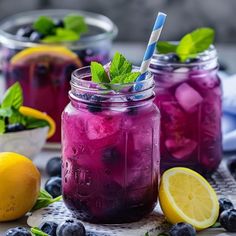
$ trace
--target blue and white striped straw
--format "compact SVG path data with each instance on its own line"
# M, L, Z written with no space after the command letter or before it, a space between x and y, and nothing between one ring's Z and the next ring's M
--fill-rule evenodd
M145 75L148 70L151 60L152 57L154 53L156 45L161 33L164 23L165 23L166 15L165 13L159 12L156 19L151 35L149 40L148 45L145 52L143 60L141 65L140 70L141 75L137 78L137 81L141 81L145 79Z

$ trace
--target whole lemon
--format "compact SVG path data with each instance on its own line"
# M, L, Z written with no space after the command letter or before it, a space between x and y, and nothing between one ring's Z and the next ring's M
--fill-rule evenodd
M14 220L19 218L25 215L32 208L36 201L39 193L40 185L40 173L31 160L21 155L15 153L9 152L0 153L0 222Z

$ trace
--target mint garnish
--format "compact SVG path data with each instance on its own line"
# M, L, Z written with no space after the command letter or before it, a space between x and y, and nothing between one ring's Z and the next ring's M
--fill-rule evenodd
M9 88L5 93L3 97L2 103L0 105L0 134L2 134L6 132L7 125L10 124L20 124L25 126L25 129L31 129L49 126L48 122L47 121L28 116L23 115L19 110L23 103L23 94L22 89L19 83L17 82Z
M62 200L62 196L56 197L58 198L53 198L48 192L42 189L42 191L41 189L37 200L31 211L33 211L46 207L55 202L57 202L61 200Z
M76 32L78 35L82 33L86 33L88 30L88 28L83 16L82 16L75 14L70 14L66 16L65 16L63 20L64 24L66 29Z
M102 83L111 84L111 85L111 86L107 85L105 87L114 89L115 90L120 90L118 89L122 87L120 86L113 86L112 85L117 84L121 85L134 82L140 75L140 72L132 72L132 65L123 55L118 52L116 52L114 56L109 69L109 73L107 73L102 65L96 62L92 62L91 65L91 69L92 81L96 83Z
M55 25L52 19L52 18L45 16L41 16L34 22L33 27L33 29L40 33L44 35L47 35L52 34L55 27Z
M33 227L32 229L31 227L31 233L35 236L50 236L44 232L37 227Z
M166 42L160 42L157 44L157 48L158 52L165 54L168 53L176 53L179 57L181 61L181 62L185 62L187 59L196 57L198 53L200 53L208 49L211 44L213 43L214 39L214 30L210 28L199 28L189 33L182 37L178 45Z

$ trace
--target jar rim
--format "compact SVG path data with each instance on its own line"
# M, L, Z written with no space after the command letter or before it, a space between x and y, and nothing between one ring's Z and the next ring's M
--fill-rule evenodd
M86 11L82 11L70 9L50 9L48 10L41 10L27 11L19 13L6 17L0 21L0 42L10 47L16 48L31 47L36 47L42 45L54 45L52 44L40 43L36 43L28 40L24 40L24 38L19 39L19 37L8 32L7 33L7 29L14 24L20 25L30 23L38 17L44 15L48 16L52 16L55 18L60 16L64 16L68 14L78 14L84 17L86 22L90 26L92 26L97 28L103 30L103 32L97 34L85 36L80 38L80 40L73 42L68 42L57 44L55 45L64 45L72 49L77 49L84 48L90 45L94 44L94 42L100 41L106 39L112 39L116 37L118 33L118 29L116 25L107 17L101 14L94 13Z

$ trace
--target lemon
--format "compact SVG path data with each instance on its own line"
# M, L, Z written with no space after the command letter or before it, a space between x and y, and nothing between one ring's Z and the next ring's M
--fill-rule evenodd
M21 51L11 58L11 64L15 65L16 64L29 64L33 63L33 64L38 61L44 61L46 60L54 62L62 63L66 60L73 60L73 61L79 68L82 65L80 60L79 60L77 55L73 52L65 47L61 46L49 46L46 45L42 46L27 48Z
M31 210L37 199L39 193L40 185L40 173L34 165L32 161L25 157L21 155L15 153L7 152L2 152L0 155L0 222L14 220L19 218L23 216L30 210Z
M56 125L54 120L49 116L47 114L35 109L29 107L21 106L19 111L24 115L47 121L49 124L49 129L47 138L49 138L53 136L55 132L56 128Z
M160 199L160 203L162 210L168 221L174 224L180 222L185 222L190 224L194 226L197 230L201 230L209 227L213 225L216 221L218 217L219 211L219 205L216 193L209 183L199 174L196 172L187 168L176 167L168 170L164 173L161 179L160 190L159 195Z

